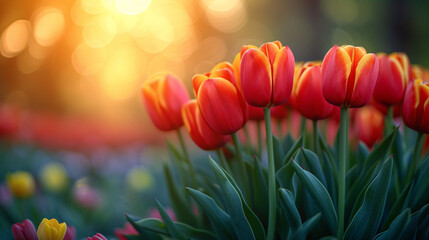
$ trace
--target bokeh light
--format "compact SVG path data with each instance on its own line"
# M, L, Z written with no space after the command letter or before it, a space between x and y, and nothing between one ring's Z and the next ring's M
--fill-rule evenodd
M125 14L130 15L136 15L141 13L147 9L151 3L151 0L115 0L115 4L119 11Z
M62 11L56 8L51 7L47 7L38 10L35 17L34 22L34 37L37 42L42 46L49 46L54 44L61 36L64 30L65 26L65 20Z
M25 49L28 43L29 39L31 26L29 21L25 20L17 20L8 26L4 31L1 36L0 50L2 55L9 58L17 55Z

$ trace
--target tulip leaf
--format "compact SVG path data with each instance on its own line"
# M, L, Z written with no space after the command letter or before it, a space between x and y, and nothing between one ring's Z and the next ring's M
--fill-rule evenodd
M286 154L282 161L283 165L288 163L292 158L293 156L300 147L302 147L303 139L303 134L301 134L297 139L295 142Z
M289 224L290 228L295 232L297 229L301 227L302 223L302 221L298 210L295 204L292 192L286 189L282 188L279 189L279 194L280 204L282 207L285 214L286 219Z
M225 201L226 209L231 219L231 222L234 227L234 230L238 239L255 239L252 229L248 221L244 212L243 205L239 194L221 169L219 165L210 157L210 164L215 174L218 183L224 194L223 195Z
M394 239L399 236L402 232L404 228L402 227L406 226L410 219L410 209L405 209L401 214L397 216L390 226L389 229L377 235L376 238L378 240L387 240Z
M275 164L275 169L279 169L283 160L284 155L282 142L277 137L273 136L273 148Z
M162 204L156 199L154 199L158 210L164 223L165 223L165 226L170 235L175 239L179 240L183 240L187 239L183 236L183 232L180 232L176 227L174 223L170 217Z
M254 212L252 211L246 202L244 197L240 189L232 177L227 172L214 162L214 160L210 158L210 163L213 161L216 165L218 169L220 169L227 178L228 180L232 185L235 189L239 195L243 206L244 212L248 221L251 226L256 239L262 239L266 236L265 231L263 226L261 222Z
M337 198L337 196L336 198L337 186L336 173L335 173L331 163L329 160L329 157L326 152L323 152L323 154L320 159L321 159L327 181L327 189L330 194L332 200L333 200L335 206Z
M317 214L310 218L305 222L302 225L295 233L293 238L298 240L300 239L304 240L307 239L307 236L310 231L317 225L321 218L321 213L317 213Z
M262 167L259 158L258 160L256 156L254 157L253 172L252 180L253 182L253 198L254 204L253 208L254 210L261 219L268 219L268 189L267 180Z
M293 161L290 161L287 163L277 171L276 176L277 179L280 184L280 186L284 188L292 191L294 190L293 183L293 177L295 173L294 170L293 165Z
M195 190L191 188L186 188L188 192L191 196L197 203L202 209L207 216L212 227L219 239L236 239L235 235L234 230L231 223L230 216L221 208L217 204L211 197L199 191Z
M420 235L418 231L423 229L419 229L419 225L426 219L429 218L429 204L427 204L418 211L412 214L410 220L407 225L403 226L403 230L401 234L398 239L416 239L417 236L423 235L420 231ZM420 226L426 229L429 227L426 223L426 226Z
M304 158L309 168L308 170L312 173L322 182L324 186L327 186L326 180L321 166L320 161L317 155L313 152L307 149L303 148L301 148L301 151Z
M366 171L367 169L366 167L377 163L378 161L386 159L390 151L392 145L395 139L396 135L398 131L398 127L396 127L393 131L386 136L379 145L377 145L364 161L364 166L362 170L362 171Z
M185 200L185 198L184 194L180 191L178 190L182 189L176 185L170 170L168 166L164 164L164 171L166 179L166 182L171 204L174 211L179 221L182 221L189 224L194 225L196 224L196 218L192 211L188 206L188 201Z
M377 176L374 179L366 190L362 205L356 213L348 227L345 234L345 239L357 240L360 239L372 239L376 234L380 224L384 209L391 177L393 161L391 157L385 161L381 170Z
M140 238L138 239L148 239L161 240L161 237L154 233L149 231L137 223L139 221L141 221L141 219L135 216L127 214L125 214L125 216L128 222L136 229L139 234Z
M314 175L307 171L302 169L294 160L293 162L293 166L297 175L301 181L304 187L309 193L316 204L322 212L322 216L326 221L332 234L336 233L338 223L337 216L332 200L329 195L326 189L323 185Z

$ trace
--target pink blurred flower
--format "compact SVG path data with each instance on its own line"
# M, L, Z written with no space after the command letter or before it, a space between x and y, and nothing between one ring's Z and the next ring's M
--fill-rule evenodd
M123 235L137 235L138 233L132 225L128 222L126 222L123 228L119 229L115 229L115 234L119 240L127 240L127 238Z
M6 205L11 202L12 199L12 195L9 189L6 184L1 184L0 187L0 204L5 205Z
M149 210L149 214L147 215L151 218L154 218L162 220L162 218L159 212L156 208L153 208ZM173 221L177 221L177 219L174 212L170 207L166 207L166 210L168 214Z
M79 186L74 189L73 195L77 203L86 208L92 209L95 208L100 205L101 199L97 191L89 186Z
M75 240L76 236L76 230L74 226L67 226L67 228L66 233L63 240Z
M15 239L16 240L38 240L36 230L33 224L30 220L26 219L21 223L16 223L12 225L12 232Z
M87 237L87 240L107 240L107 238L100 233L98 233L92 237Z

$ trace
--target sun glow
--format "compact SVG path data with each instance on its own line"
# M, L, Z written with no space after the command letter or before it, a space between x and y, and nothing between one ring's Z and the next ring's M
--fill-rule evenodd
M151 3L151 0L116 0L115 3L116 6L119 11L127 15L137 15L141 13L147 9Z

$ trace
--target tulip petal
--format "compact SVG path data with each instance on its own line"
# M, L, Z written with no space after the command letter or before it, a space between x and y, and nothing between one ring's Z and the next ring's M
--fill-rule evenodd
M193 76L192 80L194 95L196 98L198 94L198 91L201 85L204 81L208 79L208 76L204 74L197 74Z
M349 76L351 71L351 67L352 63L348 53L343 49L336 46L330 49L324 58L322 65L322 85L323 95L326 100L330 103L337 106L341 106L345 104L346 98L347 80Z
M366 54L359 62L356 68L356 79L355 79L352 93L350 101L350 107L360 107L367 104L371 98L373 94L379 71L379 63L378 59L375 54Z
M282 104L287 101L287 100L291 94L293 88L293 84L295 67L295 61L294 56L292 52L288 46L281 49L277 54L276 58L273 65L273 93L272 106L277 106Z
M222 69L218 69L214 71L212 71L212 73L210 76L210 78L223 78L229 81L236 87L238 87L237 84L234 73L234 71L228 68L224 68Z
M172 129L172 125L169 122L167 118L163 115L163 111L158 100L159 98L156 91L159 81L155 81L153 78L153 80L149 80L145 82L142 88L143 101L149 115L149 116L156 127L160 129L160 130L167 131Z
M208 125L217 133L226 135L234 133L244 125L245 121L242 107L240 103L238 91L233 84L226 80L221 78L217 78L213 79L208 79L201 85L198 96L198 100L202 114Z
M396 58L391 58L387 55L383 55L379 57L379 72L378 79L374 91L374 95L375 100L383 104L387 105L391 105L400 104L402 101L406 86L407 83L404 82L405 72L400 63Z
M269 60L271 66L273 65L276 58L278 51L279 53L280 48L278 44L271 42L266 42L268 43L264 43L260 48L261 51L266 55Z
M268 59L262 51L253 49L249 49L243 54L241 62L241 89L244 97L247 103L253 106L258 107L267 107L271 104L272 84L271 67L270 63Z

